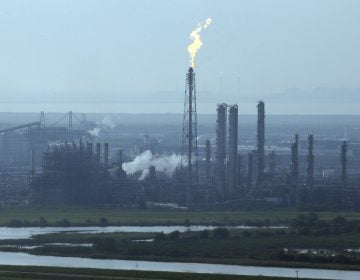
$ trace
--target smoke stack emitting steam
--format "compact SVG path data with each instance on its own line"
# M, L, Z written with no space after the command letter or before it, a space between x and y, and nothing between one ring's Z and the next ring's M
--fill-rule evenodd
M205 29L209 26L212 21L212 20L210 17L206 19L205 22L199 22L196 28L190 33L190 37L192 41L192 42L188 47L188 52L190 56L190 66L194 68L195 66L195 57L197 52L201 47L203 44L200 37L200 33L203 28Z
M165 173L169 177L171 177L175 171L181 164L181 156L176 154L168 155L153 155L150 150L146 150L141 154L137 156L134 160L130 162L126 162L121 165L127 175L132 175L138 172L142 172L138 180L144 180L149 173L150 166L154 166L157 171ZM182 165L186 165L185 161Z

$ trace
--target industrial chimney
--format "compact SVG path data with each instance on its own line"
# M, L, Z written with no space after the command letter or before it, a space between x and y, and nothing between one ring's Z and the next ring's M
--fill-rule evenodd
M257 151L256 149L257 157L257 184L261 184L264 178L265 164L265 105L263 101L260 101L257 106L258 111L257 130Z
M235 191L237 184L237 160L238 138L238 105L232 105L229 109L229 125L228 148L228 177L228 187L227 196L231 196Z
M309 187L313 187L314 171L314 163L313 146L314 138L312 134L311 133L308 137L308 146L307 165L307 174L306 185Z
M223 103L218 105L217 110L217 114L216 137L216 182L218 195L220 200L225 200L226 176L226 121L227 105Z
M105 143L104 146L104 167L107 168L108 168L109 151L109 143Z
M343 141L342 145L341 146L341 177L342 187L345 188L346 188L348 183L347 174L347 141Z
M97 164L100 164L100 160L101 148L100 143L96 143L96 160Z
M292 184L296 187L298 186L299 178L299 166L298 151L299 147L298 142L299 144L299 138L298 134L295 134L294 141L291 146L291 159L290 170L291 180Z

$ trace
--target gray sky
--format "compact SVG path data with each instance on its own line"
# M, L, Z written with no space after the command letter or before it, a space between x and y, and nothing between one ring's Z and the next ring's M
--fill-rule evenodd
M348 102L352 102L351 96L355 96L360 104L359 76L360 72L360 1L354 0L251 0L245 1L233 0L192 1L148 0L141 1L75 0L71 1L59 0L1 0L0 11L0 102L35 103L64 103L68 105L81 102L87 103L132 102L141 100L146 101L182 103L185 77L189 62L186 46L190 43L189 34L198 21L210 16L213 20L209 28L201 33L204 44L197 56L197 83L199 103L223 101L236 102L254 102L260 98L272 100L273 96L286 95L285 99L305 102L309 96L319 103L328 97L330 102L339 102L340 94L350 94ZM223 71L223 90L220 94L220 75ZM0 110L6 110L5 104L0 104ZM345 113L343 108L337 113Z

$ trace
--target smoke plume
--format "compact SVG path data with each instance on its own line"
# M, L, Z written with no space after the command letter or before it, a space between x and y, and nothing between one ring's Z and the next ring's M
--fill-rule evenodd
M101 129L98 127L96 127L90 130L89 129L89 133L91 134L91 136L95 137L99 136Z
M139 180L145 179L149 172L150 166L155 166L156 170L159 172L165 173L168 177L171 177L175 171L177 167L179 167L181 163L181 156L174 154L169 156L167 155L153 155L150 150L146 150L146 151L136 157L133 161L129 162L123 163L122 167L127 175L132 175L138 172L141 172L141 177L140 175Z
M88 131L93 137L98 137L101 131L102 130L106 129L111 130L115 128L116 127L116 123L113 118L112 116L106 115L103 120L99 123L96 124L98 125L94 128Z

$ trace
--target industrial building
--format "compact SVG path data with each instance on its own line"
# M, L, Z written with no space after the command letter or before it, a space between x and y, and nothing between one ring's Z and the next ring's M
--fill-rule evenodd
M160 130L155 134L143 127L132 133L134 127L121 125L97 136L90 135L91 126L86 126L80 122L76 125L71 122L76 115L71 112L62 117L66 125L45 126L43 113L40 121L3 128L0 132L0 152L2 156L0 162L0 200L2 205L95 204L114 204L126 207L188 207L196 209L245 209L269 207L287 207L292 206L306 209L315 206L324 208L331 207L358 209L360 198L358 185L360 181L360 142L343 139L328 139L325 134L308 133L306 138L301 138L302 129L289 127L291 135L279 137L279 133L272 134L273 125L266 129L267 134L265 143L265 103L261 100L257 106L257 116L249 130L239 120L238 106L222 103L217 106L216 116L206 132L198 133L196 107L195 73L189 69L187 76L186 103L183 118L182 143L169 141L174 136L168 135L165 142ZM158 165L156 161L137 171L128 173L123 168L123 164L133 161L138 155L147 150L152 151L154 155L172 154L175 158L182 152L180 163L172 175L166 174L166 161Z
M237 189L238 177L238 105L228 105L223 103L218 105L217 110L216 137L216 182L219 201L225 201L234 195ZM227 122L227 114L228 116L228 125Z

